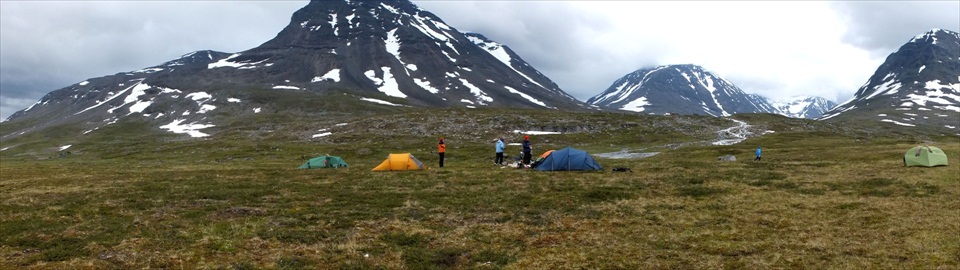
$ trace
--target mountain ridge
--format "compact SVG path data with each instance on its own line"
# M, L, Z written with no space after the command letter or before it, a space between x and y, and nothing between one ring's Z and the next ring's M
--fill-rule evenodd
M773 113L798 118L811 118L820 115L816 113L829 109L809 107L807 106L829 106L830 102L822 98L811 98L802 105L798 103L792 106L786 105L781 106L761 95L746 93L731 82L700 66L692 64L680 64L642 68L628 74L615 81L608 89L588 99L587 103L607 109L657 114L700 114L716 116L727 116L739 113ZM790 99L788 103L803 102ZM793 108L798 112L789 112Z
M811 96L795 96L789 98L775 101L771 101L771 103L778 111L782 115L794 118L800 118L815 119L819 117L824 113L836 106L836 103L821 97Z
M890 124L909 127L925 126L960 135L960 124L956 124L960 116L960 33L943 29L932 29L914 37L888 56L864 85L860 87L853 97L839 105L818 119L825 120L852 121L878 121Z
M251 95L250 91L281 91L309 94L346 94L360 101L388 109L401 106L444 107L497 107L562 109L575 110L586 109L585 104L575 99L505 46L478 34L462 33L409 1L312 1L292 15L290 23L273 38L256 47L235 54L205 50L188 53L177 59L140 70L93 78L50 92L31 107L12 114L8 121L30 121L38 123L24 132L58 124L76 123L82 126L85 134L120 120L136 116L172 131L181 127L212 127L246 115L257 114L272 104L252 104L242 97ZM326 108L299 108L295 112L315 114L325 112ZM281 104L277 104L280 111L288 110Z

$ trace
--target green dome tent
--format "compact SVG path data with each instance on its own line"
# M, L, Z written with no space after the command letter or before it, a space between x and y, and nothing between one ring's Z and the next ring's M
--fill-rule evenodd
M919 146L909 149L904 155L904 166L924 166L928 167L939 166L944 166L948 165L947 156L942 150L936 147L928 146Z
M348 167L348 164L341 158L337 156L330 156L326 155L312 158L297 168L301 169L322 168L335 168Z

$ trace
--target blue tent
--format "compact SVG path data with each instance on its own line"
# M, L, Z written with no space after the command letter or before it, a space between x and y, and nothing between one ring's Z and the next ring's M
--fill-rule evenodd
M572 171L595 170L602 170L602 167L585 151L568 147L563 149L554 151L536 166L535 169L541 171Z

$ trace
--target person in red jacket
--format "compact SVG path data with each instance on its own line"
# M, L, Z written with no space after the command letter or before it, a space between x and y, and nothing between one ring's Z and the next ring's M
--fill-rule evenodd
M443 137L441 137L438 146L439 162L439 166L440 168L444 167L444 156L446 148Z

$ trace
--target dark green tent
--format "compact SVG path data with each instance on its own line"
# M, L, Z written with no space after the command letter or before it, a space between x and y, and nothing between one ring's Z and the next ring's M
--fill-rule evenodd
M335 168L348 167L348 165L342 158L335 156L330 156L326 155L313 158L309 160L305 163L298 167L299 169L322 168Z

